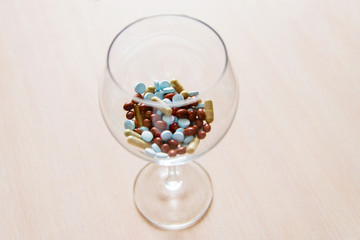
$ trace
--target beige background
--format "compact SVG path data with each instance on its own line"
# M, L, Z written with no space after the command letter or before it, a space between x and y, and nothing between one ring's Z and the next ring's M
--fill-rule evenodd
M321 0L284 1L247 0L215 1L174 0L154 1L92 0L33 0L0 0L0 239L87 239L154 239L158 240L181 239L360 239L360 6L359 0ZM159 13L184 13L202 19L218 30L227 44L232 63L240 83L240 102L237 116L231 131L219 145L200 161L213 177L215 195L213 204L205 219L190 229L175 232L156 229L145 222L136 211L132 201L132 186L134 178L145 162L135 158L118 145L106 128L99 111L97 96L98 82L103 76L107 49L114 35L127 24L141 17Z

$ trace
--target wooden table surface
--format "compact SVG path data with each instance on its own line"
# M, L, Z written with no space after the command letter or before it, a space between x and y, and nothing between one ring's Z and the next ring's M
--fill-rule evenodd
M360 239L360 2L356 0L309 0L297 1L275 0L184 1L65 0L59 1L51 0L2 0L0 8L0 239L68 240L139 239L167 240L172 239L235 239ZM213 204L206 217L194 227L179 231L166 231L152 227L137 212L132 199L132 185L135 177L145 162L135 158L118 144L107 130L100 113L97 96L99 80L104 76L106 51L114 35L129 23L141 17L161 13L182 13L196 17L210 24L220 33L227 44L233 67L237 74L240 85L240 101L237 116L230 132L217 147L199 161L209 172L213 181L215 194Z

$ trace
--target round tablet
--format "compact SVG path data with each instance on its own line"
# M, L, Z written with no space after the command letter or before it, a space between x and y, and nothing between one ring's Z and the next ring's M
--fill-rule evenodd
M153 134L149 131L143 131L141 135L141 137L144 141L148 142L152 142L151 141L153 138Z
M140 94L143 94L145 92L146 88L145 84L143 83L138 83L135 87L135 91Z
M157 98L163 99L164 97L164 93L162 91L158 91L154 93L154 96L159 97Z
M170 83L168 81L164 80L160 82L160 89L163 90L165 88L170 87Z
M182 101L184 100L184 97L182 95L178 94L177 94L173 96L172 100L173 102Z
M175 117L172 115L164 115L162 118L162 120L166 122L169 126L171 124L175 121Z
M159 146L155 143L154 142L151 146L152 149L156 152L161 152L161 150Z
M135 128L135 123L131 120L126 120L124 123L125 130L126 129L134 130Z
M172 133L168 130L166 130L162 132L161 135L161 139L165 142L171 139L172 137Z
M190 121L188 119L184 118L180 118L178 121L178 125L182 128L186 128L190 125Z
M144 99L149 100L151 100L152 97L154 97L154 94L149 92L148 92L144 95Z
M194 138L191 134L190 136L185 137L183 143L185 144L189 144Z
M150 156L155 156L156 152L152 149L150 148L146 148L145 151L146 154Z
M173 134L173 139L177 141L179 143L183 142L184 138L184 134L180 131L178 131Z

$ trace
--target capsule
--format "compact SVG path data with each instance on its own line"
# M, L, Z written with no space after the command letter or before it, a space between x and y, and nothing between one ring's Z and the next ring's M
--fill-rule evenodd
M151 100L156 102L164 104L163 105L163 107L160 107L159 110L165 115L171 115L172 113L172 109L165 104L161 99L155 96L151 98Z
M183 87L178 80L175 79L170 81L171 86L175 89L176 92L180 94L184 89Z
M131 136L139 138L141 138L141 135L134 131L129 129L126 129L124 132L124 134L126 137Z
M199 144L200 140L198 137L195 137L189 144L186 149L186 153L191 154L193 154L197 148Z
M143 126L143 119L140 109L140 107L137 103L134 107L135 117L136 121L139 123L139 127Z
M128 143L138 147L141 148L145 149L146 148L150 148L150 144L139 138L133 136L129 136L128 135L127 140Z
M144 94L149 93L147 92L154 93L155 91L155 87L153 86L148 86L146 89Z
M183 90L180 94L181 95L185 98L183 99L187 99L189 97L189 93L187 91Z
M204 102L205 107L205 111L206 117L205 119L207 123L209 123L213 122L214 118L213 108L213 104L212 100L209 100L209 99Z

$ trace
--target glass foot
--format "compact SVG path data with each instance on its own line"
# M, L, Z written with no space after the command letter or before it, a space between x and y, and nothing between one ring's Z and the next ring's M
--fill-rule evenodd
M167 229L181 229L186 228L198 222L207 211L211 204L213 196L212 184L210 177L204 168L199 163L191 162L186 164L173 167L166 167L151 163L147 164L139 173L135 179L133 191L134 197L134 202L138 210L143 216L147 220L154 225L160 228Z

